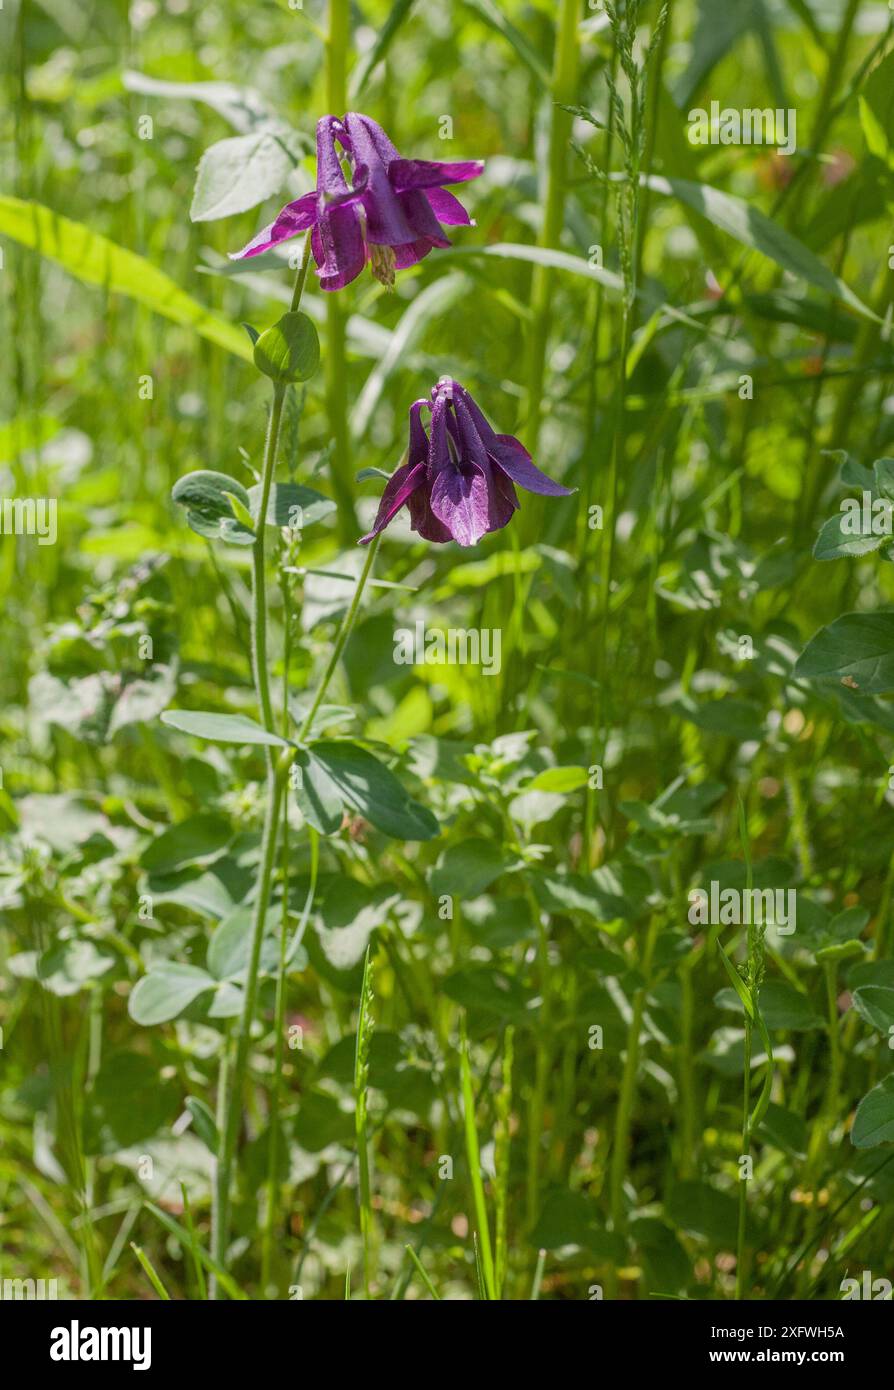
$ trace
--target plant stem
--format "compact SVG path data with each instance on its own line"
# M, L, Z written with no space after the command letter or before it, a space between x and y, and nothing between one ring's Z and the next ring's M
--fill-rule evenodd
M298 737L299 742L304 742L312 726L313 720L321 704L345 646L354 623L363 591L372 568L380 539L378 535L369 545L366 560L355 590L351 604L343 620L323 677L313 702L303 722Z
M750 1158L750 1147L751 1071L753 1023L746 1010L744 1018L743 1118L742 1123L741 1152L740 1157ZM746 1268L747 1198L747 1187L748 1179L740 1174L738 1198L736 1287L736 1300L742 1300Z
M345 319L338 293L329 293L327 297L327 349L325 363L325 390L330 433L332 440L331 473L333 486L339 506L338 516L339 532L343 542L350 543L356 536L356 522L350 468L349 439L347 421L347 391ZM339 118L345 114L347 102L347 62L350 33L350 0L329 0L326 85L328 111Z
M580 14L580 0L561 0L555 44L551 97L554 104L551 112L544 219L539 243L542 248L557 248L561 235L564 217L567 156L573 118L557 104L573 104L576 94L578 67L578 25ZM546 266L536 266L532 280L531 301L533 316L528 382L528 431L530 452L536 456L541 421L546 351L550 325L554 272Z
M651 964L658 933L659 919L657 914L652 914L642 959L641 972L645 983L635 994L627 1038L625 1062L615 1122L610 1173L610 1209L613 1229L618 1232L624 1225L623 1187L627 1164L630 1128L635 1097L639 1055L640 1034L651 972Z
M284 771L277 771L268 781L268 792L262 842L260 880L254 906L250 952L244 988L242 1011L238 1022L236 1051L232 1082L224 1088L220 1111L219 1150L216 1177L216 1227L212 1234L212 1257L225 1270L229 1231L231 1175L237 1137L241 1098L247 1070L252 1028L256 1004L260 956L273 873Z
M273 391L273 400L268 423L256 536L252 551L253 571L252 596L252 661L254 681L264 726L269 732L274 730L274 720L267 669L265 543L267 509L271 490L285 394L285 385L276 381ZM268 772L272 766L272 750L267 749Z

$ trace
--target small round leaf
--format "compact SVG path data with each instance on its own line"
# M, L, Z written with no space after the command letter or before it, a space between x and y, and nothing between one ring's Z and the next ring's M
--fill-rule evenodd
M302 312L288 312L278 322L261 334L254 346L254 361L259 370L275 381L284 384L308 381L315 373L319 365L320 351L318 336L312 321Z

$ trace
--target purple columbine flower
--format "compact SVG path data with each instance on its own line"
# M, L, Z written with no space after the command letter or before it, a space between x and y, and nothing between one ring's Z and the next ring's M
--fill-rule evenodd
M447 248L451 244L439 225L474 225L460 202L442 185L467 181L483 173L483 161L447 163L403 159L379 125L364 114L348 113L342 121L333 116L322 117L317 124L317 189L284 207L276 219L232 258L252 257L312 227L312 247L322 290L340 290L357 277L369 260L373 275L382 283L393 287L395 271L417 263L434 247ZM338 146L351 164L351 183L346 179Z
M521 443L513 436L496 434L469 393L458 383L444 377L431 392L431 401L419 400L410 407L410 437L406 463L397 469L386 485L373 528L359 543L366 544L383 530L405 504L409 507L411 529L436 544L454 540L463 547L476 544L484 534L503 528L519 505L514 484L532 492L550 496L568 496L572 491L553 481L538 469ZM426 435L421 410L431 410L430 433Z

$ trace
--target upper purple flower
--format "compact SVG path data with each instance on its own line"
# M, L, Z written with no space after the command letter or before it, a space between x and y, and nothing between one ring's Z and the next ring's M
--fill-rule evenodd
M397 469L385 487L373 528L359 543L366 544L382 531L405 504L409 507L411 529L436 544L454 540L462 546L474 545L487 533L505 527L519 505L514 483L531 492L549 496L567 496L572 491L550 479L536 467L521 443L513 436L496 434L468 392L458 383L444 377L431 392L431 402L421 398L410 407L410 436L406 463ZM420 413L425 407L431 410L430 436L426 432Z
M233 259L252 257L312 227L312 248L322 290L339 290L356 278L369 260L373 275L384 284L393 285L395 271L419 262L433 248L450 246L439 225L474 225L460 202L441 185L477 178L483 172L483 161L447 163L403 159L380 126L367 116L349 112L342 121L333 116L322 117L317 124L317 189L284 207L274 222L257 234ZM351 164L351 183L346 178L338 145Z

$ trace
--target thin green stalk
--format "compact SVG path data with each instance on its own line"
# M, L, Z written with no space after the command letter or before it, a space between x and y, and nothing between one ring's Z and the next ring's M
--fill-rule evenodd
M332 483L339 506L338 519L340 537L345 544L356 538L356 521L350 469L350 446L347 417L346 321L340 295L331 293L326 296L327 320L327 349L325 357L325 392L332 445L331 464ZM329 0L326 63L327 111L341 118L345 113L347 105L347 66L350 38L350 0Z
M514 1029L510 1026L505 1029L502 1065L502 1084L496 1100L497 1123L494 1152L496 1209L495 1226L495 1280L497 1297L502 1298L506 1275L508 1248L507 1225L508 1191L511 1141L510 1120L512 1097L512 1081Z
M354 623L363 591L373 566L380 539L378 535L369 545L364 566L358 581L351 604L343 620L327 666L313 702L304 720L298 735L299 742L303 742L307 737L350 634Z
M658 934L659 916L653 913L649 926L641 966L644 985L635 993L627 1037L625 1062L615 1120L610 1170L610 1210L613 1229L618 1232L624 1226L624 1182L627 1166L630 1130L635 1099L642 1022L649 985L652 959Z
M751 1138L750 1111L751 1107L751 1074L753 1025L746 1009L744 1017L744 1063L742 1109L743 1114L740 1156L749 1159ZM737 1234L736 1299L741 1301L744 1296L744 1283L746 1272L747 1200L747 1178L740 1173L738 1198Z
M267 665L266 621L267 615L265 557L266 516L272 485L286 388L284 384L275 381L266 439L256 537L252 549L253 580L252 587L252 660L254 681L265 729L272 732L275 728ZM272 766L272 753L268 748L268 768Z
M249 960L244 988L242 1011L238 1021L235 1059L232 1082L223 1091L222 1124L219 1128L219 1151L216 1175L217 1198L215 1211L217 1223L212 1235L212 1257L225 1270L229 1231L231 1179L238 1129L241 1102L247 1068L256 1003L260 957L273 874L282 788L287 769L281 766L269 781L262 843L260 880L254 906Z
M207 1298L207 1289L205 1275L199 1252L199 1243L194 1225L188 1191L185 1183L181 1181L180 1186L184 1212L185 1223L190 1239L190 1249L193 1261L194 1272L199 1293L199 1297L204 1302Z
M371 1299L372 1279L372 1206L369 1137L367 1130L369 1069L369 1053L373 1024L371 1011L373 998L372 971L369 946L365 958L359 1007L354 1070L355 1134L358 1157L360 1220L363 1255L363 1271L364 1293L367 1300Z
M495 1272L484 1190L481 1174L480 1152L475 1120L475 1106L465 1024L464 1020L461 1024L460 1047L460 1066L466 1151L476 1219L477 1251L480 1261L482 1283L487 1300L496 1300Z
M551 96L554 104L551 112L544 219L539 244L542 248L555 248L559 246L564 219L567 162L572 120L570 113L560 108L574 103L576 96L579 56L578 27L580 16L580 0L561 0L555 44ZM530 451L536 455L541 420L546 352L550 327L554 272L546 267L536 266L532 280L531 299L533 324L528 379L528 432Z
M130 1241L130 1246L160 1299L164 1301L170 1301L170 1296L148 1257L140 1246Z
M410 1256L427 1290L435 1300L441 1301L440 1297L412 1246L408 1244L404 1248Z

